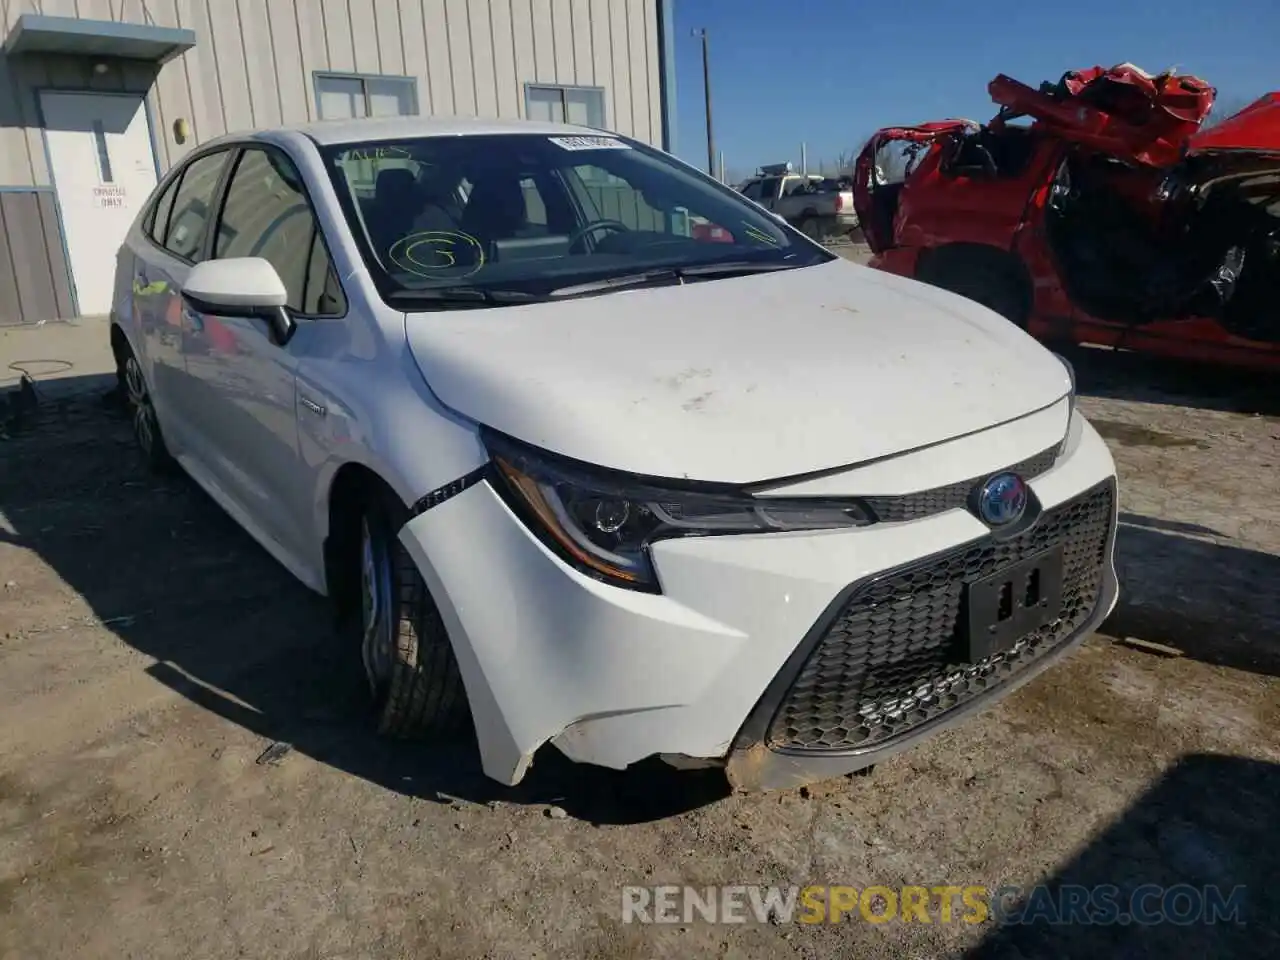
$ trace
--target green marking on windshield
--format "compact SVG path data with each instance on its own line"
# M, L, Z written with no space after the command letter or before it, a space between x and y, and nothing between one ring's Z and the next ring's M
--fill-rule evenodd
M778 240L774 237L755 227L745 221L743 221L746 228L745 233L752 239L774 246L778 246Z

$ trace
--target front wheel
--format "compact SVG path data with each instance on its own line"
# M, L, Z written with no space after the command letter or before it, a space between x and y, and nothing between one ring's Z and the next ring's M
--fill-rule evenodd
M402 738L425 736L435 738L455 736L465 730L469 720L465 694L458 666L440 614L414 561L396 535L408 517L406 511L387 494L374 492L370 495L360 518L358 545L360 600L358 640L364 670L377 711L379 733Z

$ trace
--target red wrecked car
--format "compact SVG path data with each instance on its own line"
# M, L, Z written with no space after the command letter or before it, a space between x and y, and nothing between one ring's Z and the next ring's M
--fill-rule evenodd
M875 267L950 289L994 309L1042 340L1103 345L1261 369L1280 369L1280 93L1269 93L1216 126L1200 129L1215 99L1215 89L1196 77L1168 73L1155 76L1126 64L1071 73L1035 89L1001 74L988 87L999 112L987 125L957 119L881 130L868 141L855 166L855 202Z

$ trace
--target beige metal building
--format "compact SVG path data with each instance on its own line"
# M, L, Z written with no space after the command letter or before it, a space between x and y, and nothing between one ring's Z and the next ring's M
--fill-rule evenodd
M229 131L311 120L386 114L468 115L565 119L615 130L671 150L674 96L670 0L7 0L0 7L3 46L0 55L0 326L108 311L115 249L163 170L198 144Z

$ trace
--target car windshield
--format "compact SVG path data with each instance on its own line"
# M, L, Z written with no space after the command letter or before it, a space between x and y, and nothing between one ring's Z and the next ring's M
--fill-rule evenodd
M322 151L348 221L383 297L402 306L416 296L439 303L458 294L507 304L605 280L658 271L680 279L682 269L702 268L699 279L717 276L716 264L740 264L745 270L802 267L834 258L786 228L754 203L655 150L628 139L609 135L506 134L403 139L322 147Z

